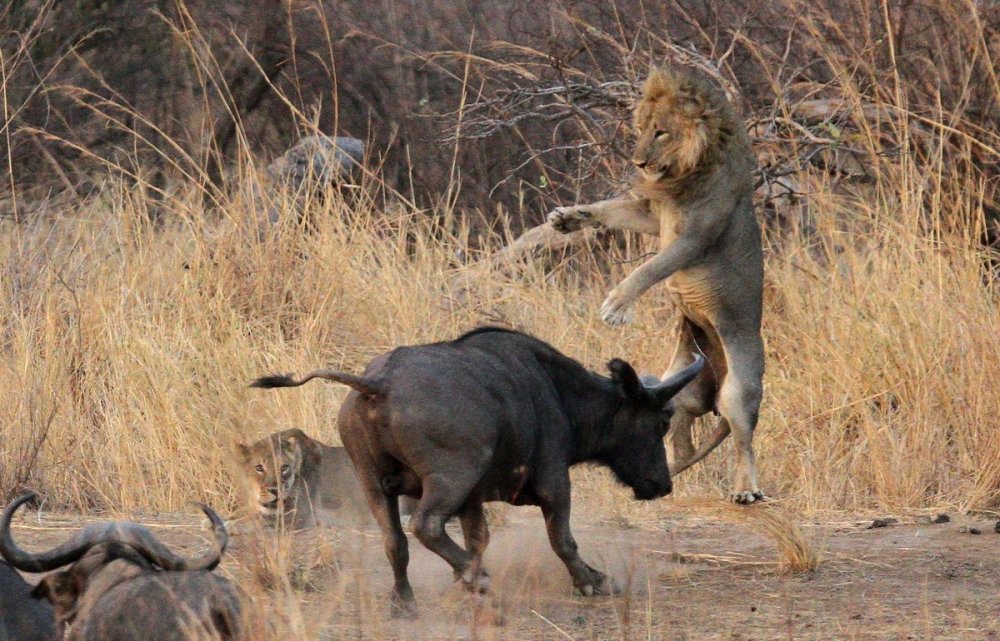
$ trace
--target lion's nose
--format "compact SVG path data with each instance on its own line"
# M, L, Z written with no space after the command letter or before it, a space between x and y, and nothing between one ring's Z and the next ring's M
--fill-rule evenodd
M641 169L645 168L647 165L647 161L640 159L632 159L633 164L638 168Z

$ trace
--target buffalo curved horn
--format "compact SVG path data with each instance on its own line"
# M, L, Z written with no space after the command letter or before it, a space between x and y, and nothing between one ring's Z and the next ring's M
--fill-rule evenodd
M670 399L678 393L700 373L706 363L705 357L700 354L695 354L695 361L683 369L669 376L657 385L649 390L658 400L665 402Z
M34 492L28 492L12 501L0 516L0 554L14 567L20 570L30 572L43 572L67 565L81 558L91 547L104 538L110 529L106 523L92 524L80 531L68 541L46 552L40 553L31 553L20 548L13 540L10 529L11 520L15 511L23 504L37 496Z
M14 512L24 503L36 497L35 493L29 492L11 502L0 516L0 553L11 565L20 570L30 572L42 572L54 569L76 561L98 544L115 542L130 546L152 563L166 570L178 571L197 570L210 570L216 567L228 542L228 537L222 521L216 513L205 504L197 504L211 521L215 542L215 546L194 559L186 559L173 553L157 540L149 530L139 524L128 522L121 523L107 522L88 525L63 544L45 552L35 553L28 552L18 547L11 536L10 525Z
M129 545L153 564L170 571L185 571L212 570L218 565L228 542L228 536L222 520L215 511L205 504L196 502L196 504L210 520L215 544L199 556L189 559L178 556L167 548L146 528L134 523L123 523L121 530L122 537L115 540Z

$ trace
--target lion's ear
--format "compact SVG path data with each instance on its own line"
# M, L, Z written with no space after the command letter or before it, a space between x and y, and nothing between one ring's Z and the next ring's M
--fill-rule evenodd
M249 447L242 443L236 443L234 448L237 456L241 461L245 463L249 460L251 455L251 451Z
M287 443L299 442L300 443L304 441L308 438L302 430L298 428L290 428L280 432L280 440L282 444Z

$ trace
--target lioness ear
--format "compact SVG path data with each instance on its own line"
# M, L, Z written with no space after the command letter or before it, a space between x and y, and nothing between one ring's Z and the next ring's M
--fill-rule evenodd
M291 428L283 431L281 437L282 441L292 442L297 441L301 442L308 438L302 430L298 428Z
M292 454L296 460L301 459L303 447L302 446L305 436L301 430L296 429L286 431L282 439L282 448Z
M245 463L249 461L251 455L251 451L249 447L242 443L235 443L235 451L240 460Z
M627 398L634 400L642 400L645 396L645 389L633 367L624 360L615 358L608 363L608 367L611 372L613 380L617 383L620 390Z

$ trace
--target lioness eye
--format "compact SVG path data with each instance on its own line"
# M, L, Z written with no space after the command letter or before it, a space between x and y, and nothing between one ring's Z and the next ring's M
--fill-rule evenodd
M668 132L663 130L656 130L654 134L656 138L659 138L664 137L668 135Z
M261 465L259 464L255 466L255 469L257 473L263 473L264 471L264 467Z
M282 474L284 474L288 472L289 468L290 467L286 464L284 464L281 466L281 470Z

